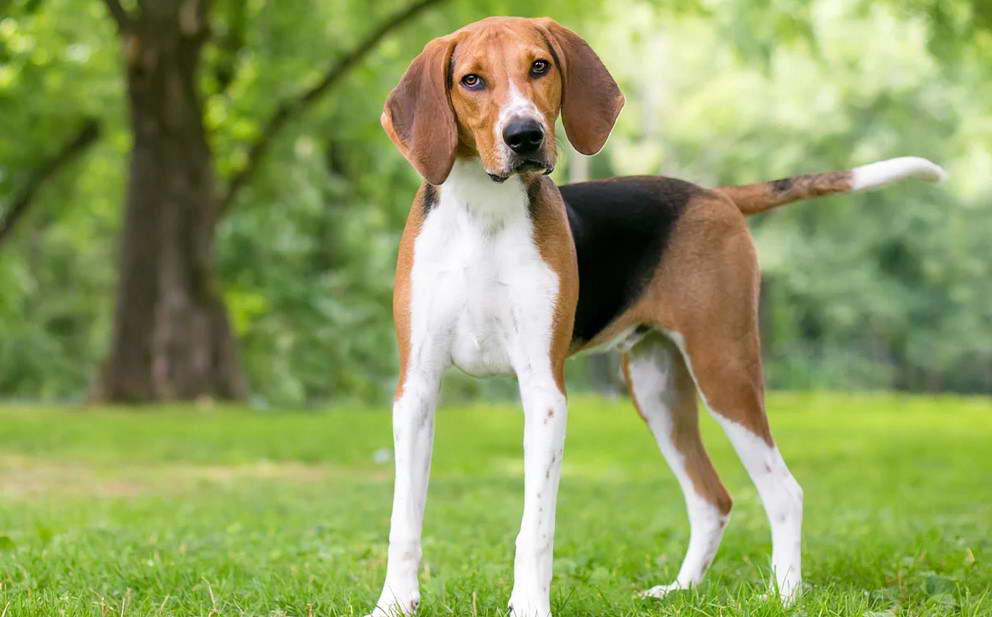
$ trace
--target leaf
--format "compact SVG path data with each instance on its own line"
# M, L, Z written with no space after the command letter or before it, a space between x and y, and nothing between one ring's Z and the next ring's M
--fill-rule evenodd
M11 538L5 535L0 535L0 551L10 551L14 550L15 544Z

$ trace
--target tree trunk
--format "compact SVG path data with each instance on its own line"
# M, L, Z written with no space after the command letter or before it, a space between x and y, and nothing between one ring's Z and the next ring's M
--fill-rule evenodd
M219 213L215 192L212 156L207 140L198 85L200 58L207 31L205 0L158 0L142 3L141 15L121 33L127 67L127 89L133 140L120 254L120 273L111 348L93 395L100 400L122 402L244 398L247 389L221 290L214 273L214 242Z

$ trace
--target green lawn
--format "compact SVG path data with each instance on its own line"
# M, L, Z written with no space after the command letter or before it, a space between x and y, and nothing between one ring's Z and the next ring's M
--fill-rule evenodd
M20 408L0 408L0 616L78 616L363 615L376 598L384 571L391 484L389 415L386 410L337 409L320 414L181 408L129 411ZM559 508L553 603L557 616L656 615L867 615L885 617L912 615L992 616L992 403L987 399L775 394L769 401L775 437L806 495L805 594L792 611L762 597L769 579L769 530L755 492L715 423L707 419L704 426L711 453L737 503L723 545L704 586L661 601L636 599L634 592L674 578L689 535L680 491L628 401L573 398ZM441 410L425 531L422 615L501 615L510 591L512 545L521 508L521 416L512 405L479 406Z

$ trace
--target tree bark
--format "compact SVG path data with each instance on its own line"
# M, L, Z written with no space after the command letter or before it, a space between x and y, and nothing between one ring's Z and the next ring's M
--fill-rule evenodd
M121 32L127 71L127 91L133 141L126 198L126 210L120 250L120 275L110 352L93 393L98 400L121 402L245 398L246 385L235 340L214 268L214 240L218 216L212 158L205 131L198 81L200 59L207 32L207 0L158 0L142 3L140 18L127 18Z
M280 105L248 152L248 161L221 191L216 188L213 161L203 121L201 95L198 84L202 48L209 36L209 0L138 0L136 9L128 12L119 0L103 0L120 33L127 67L127 88L133 141L120 254L120 274L110 352L91 395L93 399L114 402L141 402L208 398L228 400L245 398L246 385L237 347L219 285L214 275L214 239L218 220L241 188L249 182L272 141L290 119L300 114L328 92L388 34L426 9L445 0L416 0L385 20L331 65L317 84Z

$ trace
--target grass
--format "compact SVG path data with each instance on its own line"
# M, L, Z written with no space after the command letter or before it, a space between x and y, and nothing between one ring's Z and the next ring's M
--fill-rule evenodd
M389 415L385 410L337 409L324 413L278 413L231 409L168 408L154 411L42 409L0 408L0 616L282 616L363 615L375 600L383 577L391 487ZM775 394L770 398L773 426L785 457L806 492L805 594L793 610L763 597L769 578L769 530L755 492L717 426L707 418L704 428L713 457L736 501L732 522L705 584L661 601L635 599L634 592L674 578L689 535L679 489L628 402L573 398L559 508L553 603L557 617L613 615L853 616L892 617L924 615L992 616L992 403L987 399ZM521 509L521 416L512 405L479 406L441 410L424 543L422 615L502 615L510 591L512 545Z

